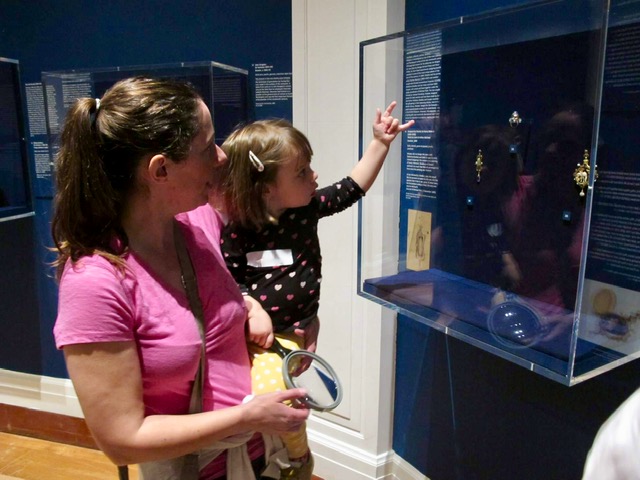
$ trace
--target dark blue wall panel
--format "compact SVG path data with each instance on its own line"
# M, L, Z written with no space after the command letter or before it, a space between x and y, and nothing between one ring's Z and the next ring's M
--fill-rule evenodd
M37 234L34 217L28 217L0 222L0 368L36 374L40 373L41 363L41 339L39 321L39 310L37 286L36 252Z
M40 82L42 71L51 71L211 60L252 71L252 63L273 64L278 72L291 72L291 0L139 0L112 0L105 2L74 0L60 0L53 2L20 2L12 0L0 0L0 56L20 60L22 83ZM61 353L55 349L51 330L55 320L57 289L47 265L53 258L46 248L51 246L49 231L51 200L39 197L36 201L36 217L13 222L0 223L0 244L3 250L0 266L0 340L0 368L58 377L67 377ZM290 112L277 111L283 117Z
M567 387L404 317L398 318L396 390L393 449L404 459L433 480L580 480L585 458L597 430L604 421L640 384L640 362L632 362L573 387Z
M11 0L0 0L0 55L20 60L24 82L39 81L41 71L80 68L111 67L121 65L141 65L190 61L213 60L249 70L252 63L286 59L291 66L291 0L246 0L238 1L216 0L159 0L91 2L79 0L61 0L54 2L18 2Z

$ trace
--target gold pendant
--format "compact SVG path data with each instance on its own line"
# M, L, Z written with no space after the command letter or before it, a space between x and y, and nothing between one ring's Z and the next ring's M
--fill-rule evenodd
M509 123L512 128L516 127L522 123L522 119L517 111L514 111L509 119Z
M475 168L477 175L476 181L479 183L481 179L481 173L483 166L483 155L481 149L479 149L476 158L475 164Z
M575 183L580 189L580 196L584 198L585 194L584 189L588 186L590 170L589 157L588 149L584 151L582 164L577 164L577 167L574 171L573 176Z

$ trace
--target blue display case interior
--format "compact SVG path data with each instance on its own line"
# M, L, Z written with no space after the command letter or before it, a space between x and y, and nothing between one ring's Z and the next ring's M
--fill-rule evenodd
M640 211L640 170L637 160L640 148L633 132L639 125L640 77L634 71L640 27L639 3L610 8L604 1L553 0L505 8L361 42L361 149L369 143L368 119L375 107L397 99L402 106L404 120L415 119L417 124L403 135L400 147L390 152L380 183L360 204L359 294L397 312L566 385L574 385L640 356L640 244L635 219Z
M0 57L0 221L6 221L34 214L30 174L30 164L27 153L24 111L22 86L20 80L19 61Z

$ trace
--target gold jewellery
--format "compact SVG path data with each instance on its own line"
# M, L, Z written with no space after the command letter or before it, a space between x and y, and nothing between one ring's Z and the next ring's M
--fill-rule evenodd
M577 168L574 170L573 177L575 183L580 189L580 196L583 197L585 196L584 188L588 187L589 177L590 172L589 153L587 149L584 152L582 164L577 164ZM595 179L597 179L597 170L595 174Z
M522 123L522 119L517 111L514 111L509 119L509 123L511 127L515 128L516 127Z
M476 182L479 183L481 179L481 173L483 166L483 155L481 149L480 150L479 148L478 153L476 156L475 166L476 174L477 172Z

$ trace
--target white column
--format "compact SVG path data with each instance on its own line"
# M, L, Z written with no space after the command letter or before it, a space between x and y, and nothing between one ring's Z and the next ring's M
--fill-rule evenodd
M321 327L318 353L328 359L336 369L346 390L343 402L333 413L314 414L309 423L309 436L316 460L316 474L325 479L424 478L396 458L392 450L393 390L395 348L395 317L388 311L357 295L357 206L321 221L319 231L323 256L323 277L320 313ZM401 31L404 24L404 0L292 0L293 20L293 119L295 126L307 134L314 151L312 165L319 175L319 184L323 186L340 179L349 173L358 160L359 90L359 45L361 41Z

